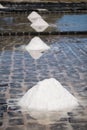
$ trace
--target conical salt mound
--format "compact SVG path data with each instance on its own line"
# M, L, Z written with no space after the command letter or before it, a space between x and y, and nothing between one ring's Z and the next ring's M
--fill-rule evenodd
M44 51L50 49L50 47L45 44L40 38L36 36L36 37L33 38L30 42L25 48L27 51L33 50L37 50L35 51L40 50Z
M50 79L46 79L42 81L40 81L37 85L33 87L29 90L28 91L21 99L19 102L19 105L24 108L30 111L57 111L63 111L68 109L72 109L77 106L78 106L78 102L76 98L63 87L56 79L52 78Z
M47 29L49 25L46 21L41 18L38 19L30 25L34 30L38 32L42 32L46 29Z
M7 8L5 7L4 6L0 4L0 8Z
M27 18L32 22L35 22L38 18L42 18L41 17L37 12L33 11Z

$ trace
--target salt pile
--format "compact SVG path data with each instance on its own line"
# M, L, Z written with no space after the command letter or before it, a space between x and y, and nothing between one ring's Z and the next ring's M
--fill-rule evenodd
M53 78L49 78L51 79L46 79L37 83L37 85L36 85L29 90L28 91L21 99L19 102L19 105L23 108L29 111L64 111L68 109L70 110L79 105L78 102L78 100L70 93L55 79Z
M4 6L0 4L0 8L7 8L5 7Z
M37 51L38 50L42 50L42 51L50 49L50 47L43 42L39 37L36 36L33 38L32 39L30 42L25 48L27 51L33 50Z
M30 25L34 30L38 32L43 32L47 27L48 29L49 24L44 20L41 18L38 19Z
M28 17L28 18L31 22L35 22L38 18L42 18L41 17L37 12L33 11Z

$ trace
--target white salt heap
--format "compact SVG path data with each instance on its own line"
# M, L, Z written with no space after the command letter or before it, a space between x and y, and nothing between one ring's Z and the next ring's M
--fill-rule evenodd
M51 48L43 42L40 38L36 36L36 37L33 38L30 42L25 48L34 59L36 59L40 58L43 54L42 52L44 52L49 49Z
M39 37L36 36L33 38L32 39L30 42L25 48L27 51L34 50L32 51L42 50L42 51L50 49L50 47L43 42Z
M4 6L0 4L0 8L7 8L5 7Z
M46 21L41 18L38 19L30 25L34 30L38 32L42 32L46 29L47 29L49 25Z
M77 106L79 105L78 102L78 100L70 93L55 79L53 78L49 78L51 79L46 79L37 83L37 85L36 85L29 90L28 91L21 99L19 102L19 105L25 109L29 110L27 111L33 111L31 110L36 111L64 111L68 109L72 109Z
M42 18L41 17L37 12L33 11L28 17L28 18L31 22L35 22L38 18Z

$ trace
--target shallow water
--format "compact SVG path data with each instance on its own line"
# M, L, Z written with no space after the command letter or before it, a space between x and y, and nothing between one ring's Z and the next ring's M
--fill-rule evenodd
M57 36L41 37L44 42L48 44L51 48L51 49L42 55L38 60L34 60L28 52L20 49L18 51L18 47L20 47L23 45L27 45L31 39L33 37L27 36L28 37L22 36L24 37L0 37L0 107L1 111L0 128L2 130L11 130L16 128L18 130L22 130L27 129L36 130L40 129L47 130L86 130L87 126L87 37L85 36L75 36L73 37L69 36L65 37ZM50 77L56 78L62 85L78 99L80 103L80 107L72 111L67 112L66 115L56 113L56 116L50 116L46 117L46 120L37 120L28 113L26 113L22 112L20 108L17 104L18 101L25 93L27 91L37 83L37 82L42 80L46 78L52 78ZM52 118L54 117L58 118L56 119ZM7 109L6 107L7 104Z
M49 14L45 15L47 14L41 14L42 18L46 21L47 21L50 26L44 31L61 31L59 32L66 31L87 31L87 14L52 14L54 15ZM15 31L15 32L18 31L16 32L21 31L23 32L28 31L34 31L30 26L31 23L27 18L29 14L22 14L18 13L20 14L8 14L0 15L0 32L6 32L10 31L8 32Z
M47 37L41 37L43 41L49 45L51 49L47 51L36 60L27 52L24 48L30 41L32 37L28 36L18 37L0 37L0 129L3 130L30 130L86 130L87 128L87 36L73 36L75 37L68 36L64 37L58 36L49 36ZM80 106L72 111L68 111L66 114L60 113L62 112L56 113L50 113L52 114L47 113L41 114L33 113L23 112L17 104L18 101L26 92L40 81L46 78L51 78L55 78L70 92L79 100ZM87 14L58 14L50 15L43 14L42 16L51 26L45 31L87 31ZM0 32L21 31L35 31L30 27L30 23L31 24L27 18L28 14L22 14L8 14L0 15Z

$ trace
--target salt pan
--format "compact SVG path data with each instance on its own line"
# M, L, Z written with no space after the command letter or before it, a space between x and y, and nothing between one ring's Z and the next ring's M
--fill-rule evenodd
M46 79L37 83L37 85L36 85L29 90L28 91L21 99L19 102L19 105L25 109L27 109L29 111L64 111L68 109L72 109L77 106L79 105L78 102L78 100L69 92L55 79L53 78L49 78L51 79Z
M31 22L35 22L38 18L42 18L41 17L37 12L33 11L28 17L28 18Z
M42 32L46 29L47 29L49 25L46 21L41 18L38 19L30 25L34 30L38 32Z

